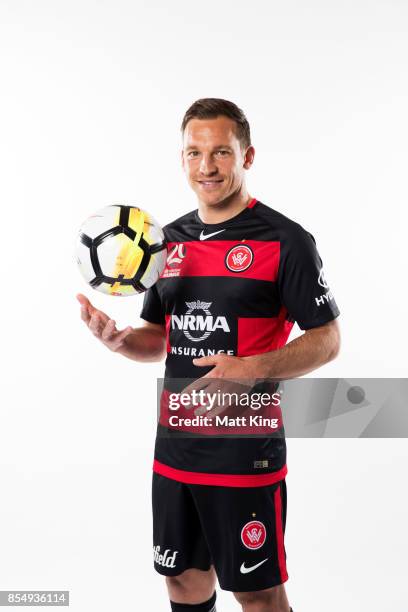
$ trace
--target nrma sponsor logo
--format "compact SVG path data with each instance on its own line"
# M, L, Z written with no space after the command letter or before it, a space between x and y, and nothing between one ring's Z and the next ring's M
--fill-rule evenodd
M199 342L208 338L213 331L220 329L229 334L230 330L227 320L225 316L213 316L209 310L212 302L203 302L199 300L192 302L186 302L187 308L187 312L183 315L171 315L171 330L182 330L184 334L190 341ZM200 311L204 314L199 314Z

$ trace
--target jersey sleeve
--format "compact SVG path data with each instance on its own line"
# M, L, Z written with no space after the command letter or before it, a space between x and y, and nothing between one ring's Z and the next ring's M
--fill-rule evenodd
M156 285L154 285L146 291L144 296L144 300L142 310L140 314L140 318L152 323L159 324L165 324L165 315L162 304Z
M314 237L309 233L299 226L300 229L292 230L283 243L281 249L281 257L279 266L278 283L281 300L288 311L289 317L296 322L302 330L310 329L324 324L336 318L340 313L331 291L324 276L323 269L323 264L317 249Z

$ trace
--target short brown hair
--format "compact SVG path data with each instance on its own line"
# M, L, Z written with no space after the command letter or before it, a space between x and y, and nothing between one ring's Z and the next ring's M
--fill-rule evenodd
M236 125L236 135L243 148L247 148L251 145L250 128L249 124L244 113L237 105L230 101L217 98L203 98L197 100L189 107L184 116L181 126L181 132L183 133L188 122L193 119L212 119L221 116L225 116L233 120Z

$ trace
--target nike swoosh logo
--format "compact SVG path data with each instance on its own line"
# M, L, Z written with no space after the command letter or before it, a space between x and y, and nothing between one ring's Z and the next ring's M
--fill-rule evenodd
M241 564L240 571L242 574L246 574L249 573L253 571L265 563L268 559L267 557L266 559L265 559L259 563L251 567L247 567L245 566L245 562Z
M224 229L222 229L215 232L208 234L204 234L204 233L202 230L199 237L200 240L206 240L206 239L216 235L217 234L218 234L226 230Z

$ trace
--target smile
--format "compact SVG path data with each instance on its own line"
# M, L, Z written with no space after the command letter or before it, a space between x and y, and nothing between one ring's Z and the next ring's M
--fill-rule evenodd
M217 186L224 181L223 180L222 178L221 180L197 181L200 185L201 186L205 188L213 188Z

